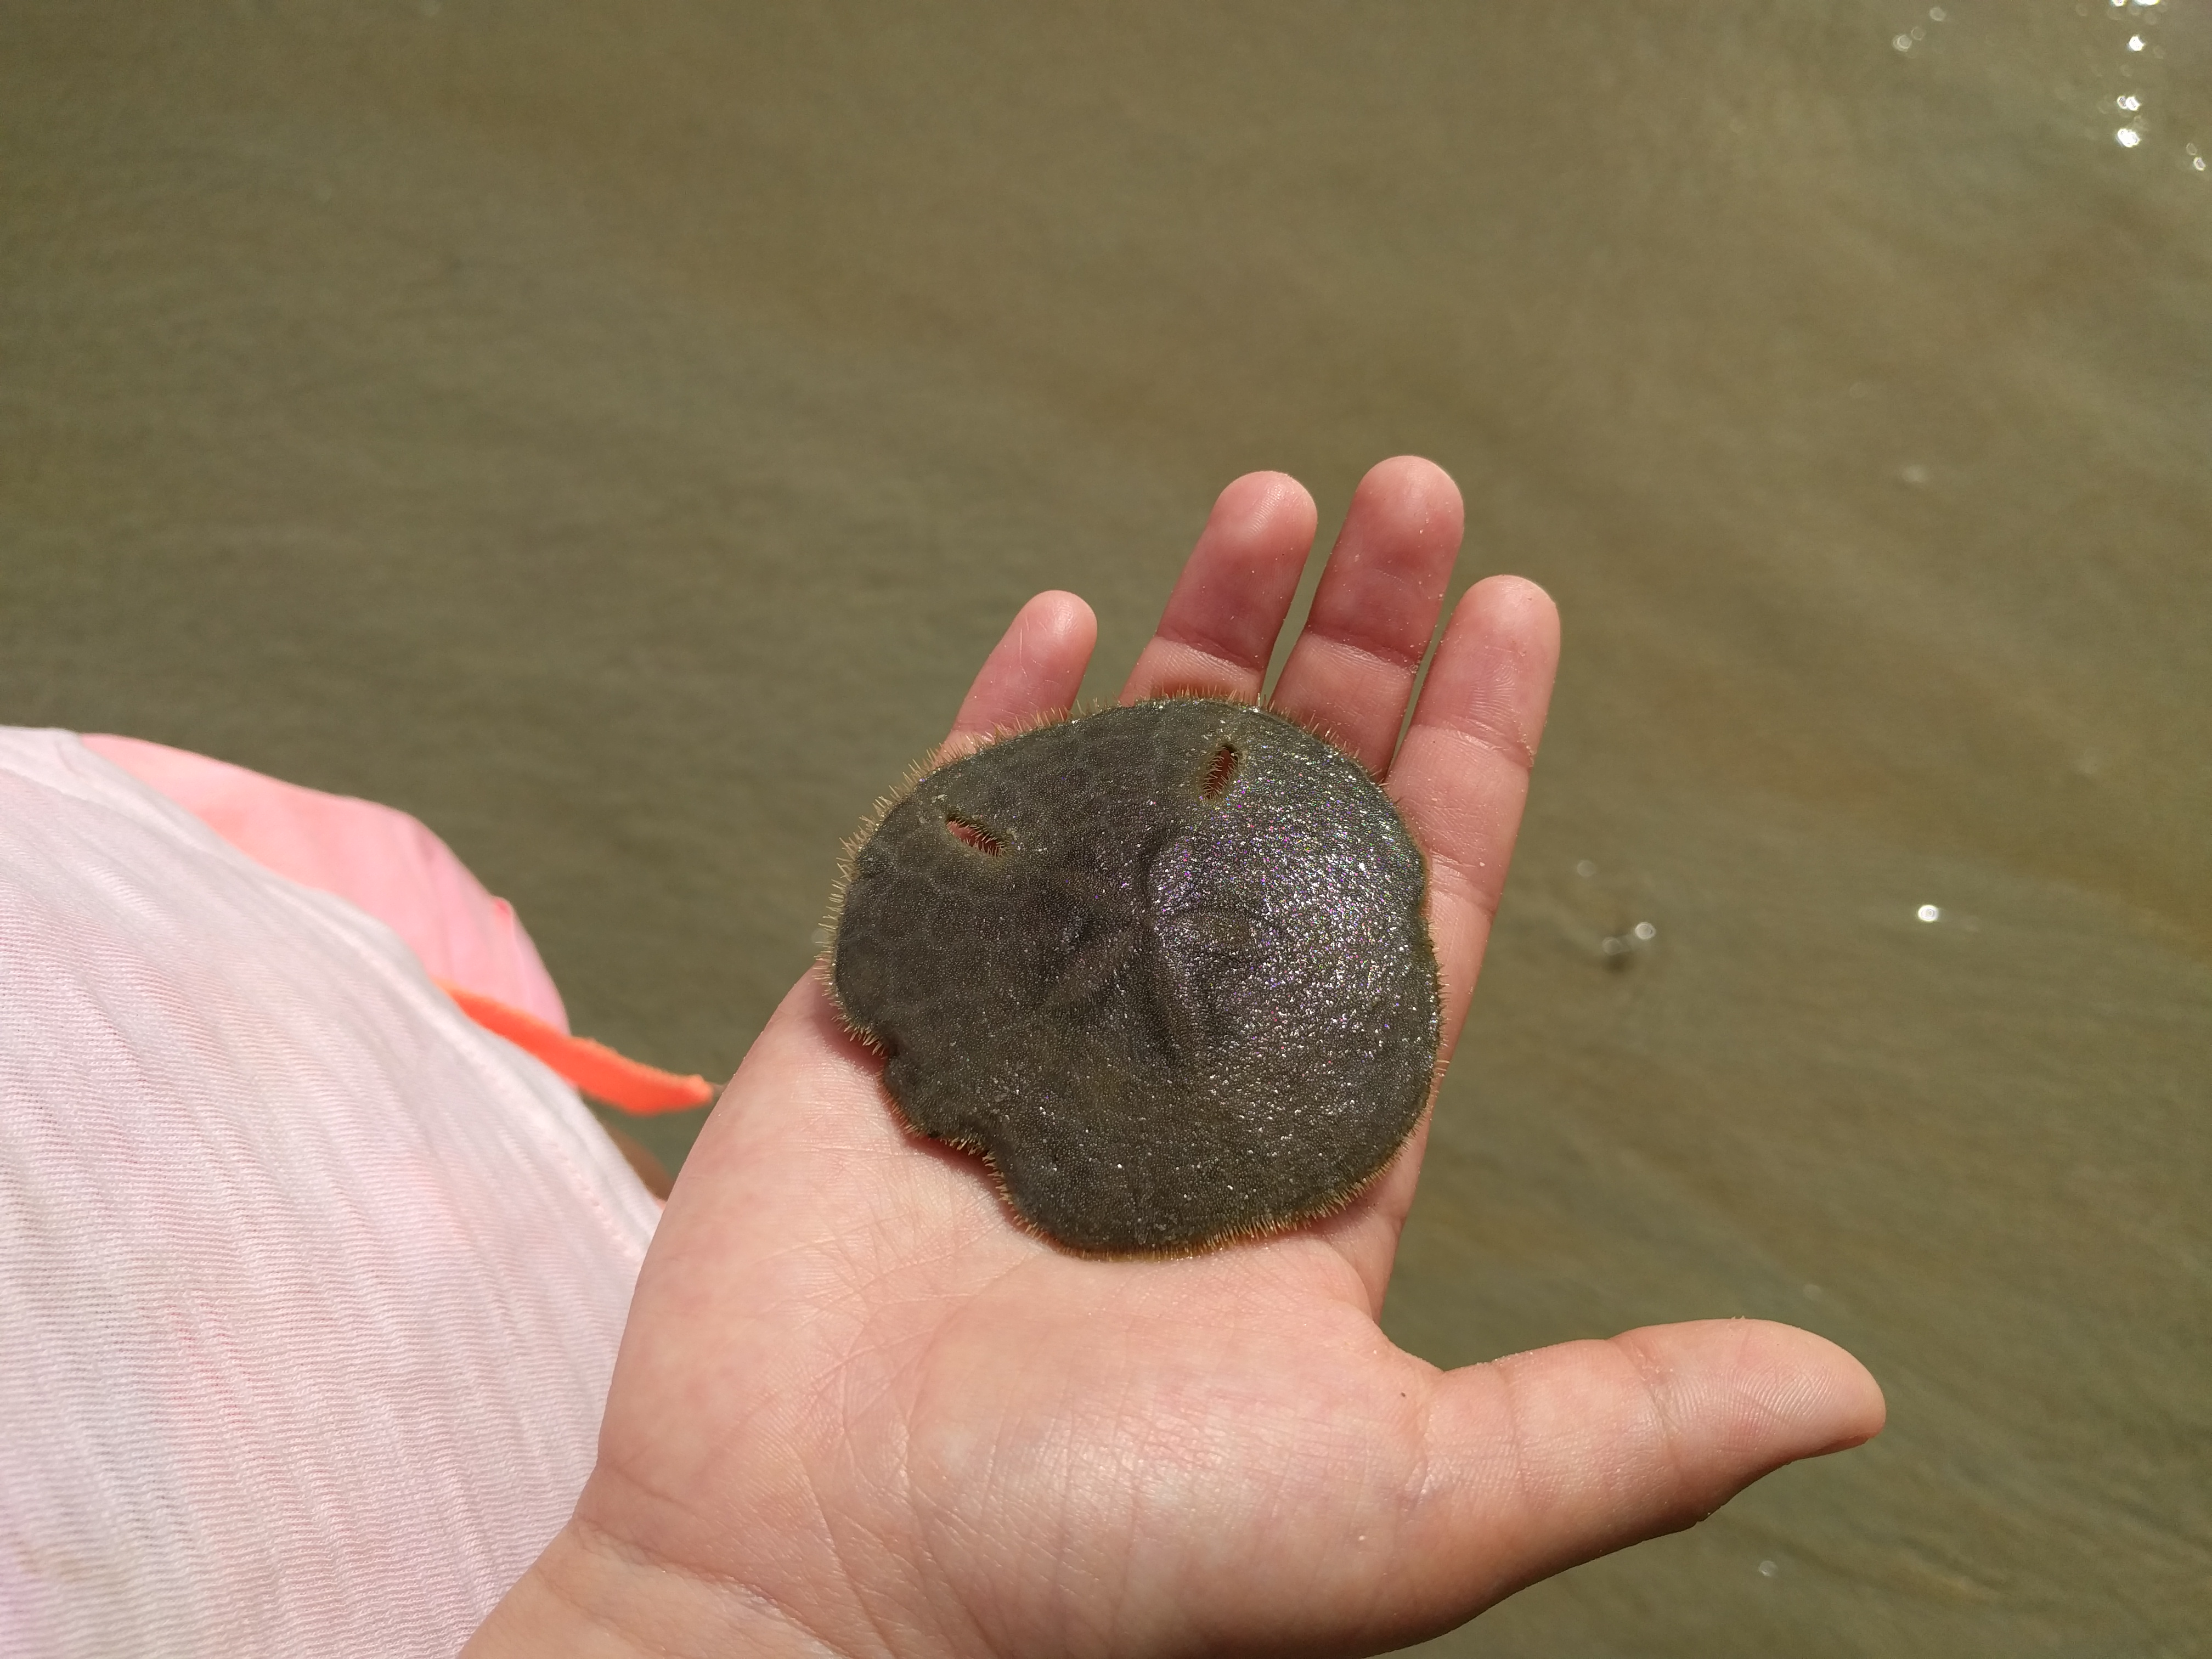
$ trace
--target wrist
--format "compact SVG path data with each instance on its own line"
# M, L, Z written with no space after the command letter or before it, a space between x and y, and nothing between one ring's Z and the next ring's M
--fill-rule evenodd
M737 1655L835 1659L838 1653L757 1589L647 1559L587 1523L573 1519L503 1598L463 1650L463 1659L683 1659Z

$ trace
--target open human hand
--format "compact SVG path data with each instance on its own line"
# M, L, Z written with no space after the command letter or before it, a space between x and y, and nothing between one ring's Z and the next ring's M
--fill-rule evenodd
M1595 1555L1698 1520L1762 1473L1876 1433L1884 1406L1872 1378L1840 1348L1795 1328L1740 1319L1652 1328L1444 1372L1393 1346L1376 1322L1420 1164L1426 1126L1349 1208L1299 1231L1182 1260L1075 1258L1018 1226L976 1161L908 1133L882 1091L879 1060L847 1034L816 975L785 998L722 1098L684 1169L640 1279L591 1477L572 1521L479 1632L470 1653L981 1655L1357 1654L1389 1650L1452 1626L1522 1585ZM1447 1055L1463 1021L1513 845L1558 654L1557 617L1541 590L1509 576L1478 583L1455 607L1401 743L1403 718L1461 539L1459 493L1433 465L1401 458L1362 482L1273 704L1328 731L1382 779L1427 855ZM1123 694L1256 697L1315 529L1311 499L1289 477L1255 473L1224 490ZM1096 640L1091 611L1071 594L1045 593L1021 611L958 711L948 754L1072 702Z

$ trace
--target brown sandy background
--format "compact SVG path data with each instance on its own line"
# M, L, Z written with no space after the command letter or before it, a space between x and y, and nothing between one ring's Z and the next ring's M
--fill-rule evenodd
M976 660L1022 598L1048 585L1086 593L1104 623L1097 692L1118 682L1219 484L1257 465L1299 473L1332 523L1366 464L1410 449L1451 468L1469 498L1463 577L1511 568L1559 597L1569 652L1526 838L1388 1310L1394 1335L1443 1364L1666 1318L1743 1313L1796 1320L1850 1345L1888 1388L1893 1427L1866 1451L1782 1473L1693 1532L1564 1575L1433 1646L1462 1655L2182 1655L2212 1640L2212 18L2203 0L1521 5L628 7L600 3L18 4L0 17L0 720L141 734L416 811L524 912L583 1030L662 1064L725 1074L811 951L840 836L944 726ZM649 1131L674 1158L696 1125Z

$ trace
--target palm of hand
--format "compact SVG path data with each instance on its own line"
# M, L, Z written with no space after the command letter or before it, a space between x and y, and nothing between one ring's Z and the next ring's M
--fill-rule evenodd
M753 1049L686 1164L641 1280L603 1431L599 1465L572 1525L532 1577L607 1638L684 1652L748 1636L761 1650L988 1654L1376 1651L1448 1627L1521 1584L1608 1548L1693 1521L1778 1463L1863 1440L1880 1425L1881 1396L1856 1363L1814 1336L1748 1321L1655 1328L1443 1373L1394 1348L1375 1324L1424 1134L1346 1212L1296 1233L1181 1261L1086 1261L1020 1231L973 1161L902 1133L883 1097L877 1061L847 1036L812 977L795 987ZM1504 578L1471 589L1447 629L1406 741L1391 752L1459 541L1457 491L1426 463L1393 461L1364 482L1275 702L1324 725L1380 774L1428 853L1448 1049L1463 1016L1510 849L1556 654L1556 621L1540 592ZM1225 492L1126 694L1255 695L1313 530L1311 502L1289 479L1255 474ZM1092 625L1079 600L1046 594L1026 608L983 669L953 731L955 746L1068 702L1089 656Z

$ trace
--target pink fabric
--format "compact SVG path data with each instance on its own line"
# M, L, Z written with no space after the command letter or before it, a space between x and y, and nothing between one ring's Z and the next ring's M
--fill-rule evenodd
M417 953L358 905L283 878L223 842L206 823L65 732L0 729L0 1656L63 1659L447 1659L567 1519L590 1469L618 1342L658 1208L569 1086L520 1049L475 1025L425 975ZM376 868L390 847L357 808L182 756L183 781L234 786L229 799L335 815ZM385 830L430 869L452 856L394 813Z
M431 976L517 1006L565 1032L569 1029L562 998L511 904L489 893L445 843L412 816L380 804L312 790L195 753L125 736L86 735L85 746L185 809L258 864L300 884L341 897L391 927L412 949Z

